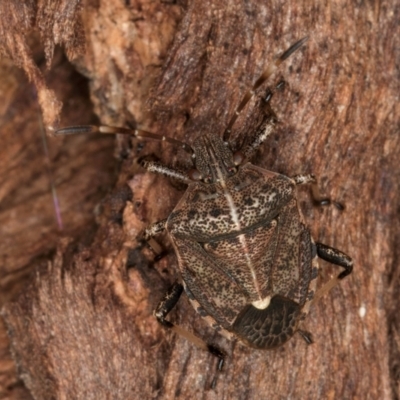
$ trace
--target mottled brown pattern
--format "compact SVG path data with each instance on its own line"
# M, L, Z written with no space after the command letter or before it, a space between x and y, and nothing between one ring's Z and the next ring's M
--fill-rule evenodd
M224 272L216 261L209 257L198 243L188 240L178 238L173 242L179 250L178 258L183 280L197 301L202 305L209 315L212 315L219 324L224 327L229 327L236 317L238 312L248 301L246 293Z
M274 320L283 318L283 314L270 306L255 318L265 318L265 331L261 334L262 340L250 330L239 328L234 324L240 314L240 320L247 321L242 313L253 303L267 298L274 299L278 297L293 305L289 308L298 315L310 289L312 251L310 232L305 226L297 204L295 185L290 178L256 167L249 163L239 167L238 173L231 175L222 166L229 161L227 146L221 147L222 155L216 144L222 142L209 133L200 143L212 143L212 150L196 148L197 153L210 155L216 161L208 166L202 164L198 166L196 156L196 167L203 172L208 171L217 182L208 184L200 183L191 183L185 194L167 221L166 225L178 257L179 266L186 289L197 312L203 317L209 317L211 326L216 321L222 328L235 334L237 328L241 333L238 337L250 345L254 337L256 347L271 347L287 340L294 334L298 319L294 314L287 317L292 320ZM269 337L269 330L275 325L273 336ZM282 326L281 336L276 332L277 326ZM282 304L277 299L273 304Z
M252 282L250 269L246 268L246 254L238 249L241 249L240 240L236 237L229 238L213 241L204 244L205 251L220 264L225 273L233 278L238 285L242 286L245 291L249 301L255 301L259 300L258 294L254 289L254 282ZM248 249L257 272L257 279L261 288L262 298L268 296L271 291L270 274L271 270L270 266L273 261L273 254L275 250L278 237L277 233L278 229L276 219L264 226L260 226L246 232L246 240L248 245Z
M280 296L276 296L272 299L268 308L260 310L251 305L247 305L238 316L234 325L234 329L240 339L244 341L248 346L261 349L270 349L282 345L291 338L296 331L300 318L300 306L295 302L289 299Z
M231 211L227 200L224 196L221 183L215 183L207 185L201 183L189 185L186 192L168 220L167 229L173 236L191 237L200 242L205 242L220 237L226 237L231 234L236 235L238 230L231 217ZM266 222L272 220L292 197L294 192L294 183L288 178L270 171L264 170L248 163L235 175L226 180L226 184L238 211L239 224L244 230Z
M282 212L278 220L279 233L279 237L271 272L271 278L273 286L272 292L289 298L301 304L305 302L305 297L310 279L311 267L311 243L309 231L301 221L297 207L296 201L293 199L285 208L285 212Z

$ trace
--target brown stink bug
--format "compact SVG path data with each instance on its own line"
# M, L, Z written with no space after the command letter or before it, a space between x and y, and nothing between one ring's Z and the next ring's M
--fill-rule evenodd
M143 236L151 241L155 235L166 230L175 250L179 266L181 282L176 282L166 294L155 311L155 315L160 323L185 336L201 348L209 350L220 359L218 369L222 368L225 353L165 319L184 290L197 312L215 328L230 338L236 338L248 346L259 349L269 349L282 345L298 332L310 343L311 338L301 325L312 303L328 291L340 280L351 273L353 265L351 258L340 251L320 243L314 242L299 209L296 185L312 184L314 200L322 205L329 203L328 199L320 198L315 178L311 175L300 175L289 177L257 167L249 161L273 130L277 120L269 104L270 94L265 101L265 115L259 126L251 135L249 144L234 153L225 139L211 132L198 137L191 146L173 139L141 130L102 126L78 126L57 130L58 134L90 132L130 134L137 137L163 140L180 145L192 153L194 168L186 174L154 162L147 162L143 164L147 170L175 178L187 184L187 190L169 217L148 227ZM265 82L277 66L285 60L305 42L305 37L285 51L273 65L269 67L244 96L229 124L224 135L228 135L238 115L252 97L255 90ZM344 268L342 272L316 292L317 257Z

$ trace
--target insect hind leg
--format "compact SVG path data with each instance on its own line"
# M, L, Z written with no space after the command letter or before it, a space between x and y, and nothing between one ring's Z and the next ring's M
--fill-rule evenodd
M310 305L316 302L323 296L326 294L334 287L344 278L349 275L350 275L353 269L353 262L351 258L347 255L339 250L321 243L316 242L316 246L317 252L318 257L335 265L345 268L340 274L335 277L331 279L321 288L315 293L315 295L311 301Z
M313 261L318 257L333 264L345 269L338 275L331 279L323 286L315 292L312 296L305 304L303 308L304 316L308 314L310 307L326 294L344 278L353 272L353 261L349 256L339 250L318 242L316 242L313 246L315 250L315 255ZM308 344L313 344L312 334L299 328L297 331Z
M310 345L314 343L314 341L311 333L308 331L301 329L297 329L296 333L298 333L308 345Z
M218 358L217 369L217 374L222 370L226 356L224 352L215 346L207 343L197 336L178 325L176 325L166 319L167 316L176 305L183 291L183 286L176 281L166 293L158 305L154 312L154 316L156 317L158 322L167 328L188 340L200 349L207 351ZM216 375L212 381L211 388L214 388L216 384Z

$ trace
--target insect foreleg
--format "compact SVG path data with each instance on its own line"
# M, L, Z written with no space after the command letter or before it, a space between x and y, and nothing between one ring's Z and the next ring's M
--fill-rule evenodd
M245 160L250 160L255 153L259 147L268 137L272 132L275 126L277 120L274 114L272 115L270 114L265 117L257 131L252 142L243 150L243 153Z

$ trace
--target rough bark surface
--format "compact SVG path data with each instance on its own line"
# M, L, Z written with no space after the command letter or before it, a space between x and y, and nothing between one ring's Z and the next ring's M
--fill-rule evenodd
M33 65L44 86L30 83L23 71L6 58L0 59L0 90L2 101L0 109L0 178L0 307L17 297L21 291L25 291L37 268L46 264L48 259L54 256L57 244L62 236L73 237L76 242L89 243L95 230L94 209L103 199L116 180L115 161L113 156L114 140L110 137L77 136L72 138L46 138L38 102L38 91L52 92L58 100L64 103L62 118L71 121L84 121L90 123L96 121L90 100L87 80L74 69L59 48L54 54L50 72L45 69L45 53L37 32L31 32L26 43L31 59L21 66L28 70ZM14 399L30 397L21 380L17 375L15 363L12 359L5 325L1 318L0 325L0 398ZM5 31L10 36L13 26L5 9L9 4L1 1L1 47L8 43L16 44L21 37L7 38ZM54 105L51 101L46 106L54 116Z
M399 31L400 7L393 1L355 3L340 1L324 5L318 1L297 2L217 0L194 0L178 4L145 1L99 1L84 2L79 23L70 21L68 27L78 27L76 35L86 34L84 55L75 63L80 72L90 79L91 99L102 124L138 125L188 142L210 130L221 134L240 99L270 61L296 41L308 34L308 44L283 64L244 111L233 130L231 140L241 142L260 115L256 99L283 79L288 83L283 91L275 94L271 103L281 123L255 157L254 164L291 176L300 173L314 173L319 179L322 192L347 205L343 213L333 208L313 208L307 190L300 191L302 209L315 239L345 251L355 259L354 273L312 309L305 325L313 334L315 343L309 347L298 335L282 347L270 352L255 351L224 339L207 326L183 297L170 318L227 351L229 358L214 390L208 390L215 373L216 360L190 343L162 329L151 314L166 289L179 276L173 252L159 261L137 237L147 224L167 217L182 194L182 187L167 179L144 172L137 160L149 154L173 165L189 166L187 156L168 145L120 138L116 150L123 162L114 190L97 209L97 230L83 243L86 225L93 226L82 213L74 215L73 207L64 210L63 220L78 220L59 242L54 256L43 262L44 258L56 245L38 240L44 229L36 226L25 244L11 236L10 242L22 251L2 260L2 274L35 269L27 286L15 277L10 284L2 311L17 372L27 389L10 376L12 365L8 354L2 361L0 392L15 399L30 395L38 399L61 398L260 399L304 399L329 398L391 399L399 397L400 321L398 314L399 282L399 162ZM19 195L21 211L11 200L8 213L37 212L36 202L13 181L4 188L4 199ZM93 179L79 163L68 168L80 176L79 188L93 187ZM339 271L321 261L320 283ZM62 117L63 125L88 122L77 115ZM52 58L51 43L45 41L45 57ZM63 149L77 138L59 139ZM2 330L0 348L6 349L7 340ZM77 155L63 154L64 165ZM168 249L168 238L162 236L159 241ZM94 206L82 199L82 208ZM66 87L69 78L64 74L61 78ZM24 287L18 298L15 290ZM94 163L86 158L84 166ZM81 192L70 189L75 197ZM40 15L42 4L35 11Z

